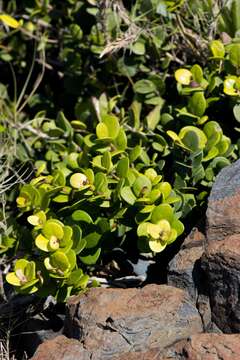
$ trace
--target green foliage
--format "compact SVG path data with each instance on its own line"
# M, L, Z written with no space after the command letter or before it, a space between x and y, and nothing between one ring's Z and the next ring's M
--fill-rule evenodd
M96 267L103 264L103 256L116 247L133 248L136 254L149 253L153 256L163 251L184 233L184 224L191 228L192 209L197 209L199 215L206 206L206 200L217 173L237 158L240 114L240 58L237 16L234 21L234 29L228 30L228 16L238 4L234 1L221 12L218 1L141 1L125 2L53 0L42 2L25 0L16 6L16 1L11 0L4 10L11 14L15 12L24 19L15 24L14 19L2 18L4 25L13 27L2 40L4 45L0 50L0 59L5 65L13 61L17 83L28 73L30 43L37 42L35 54L31 54L38 64L34 71L42 71L41 63L47 74L40 88L28 77L19 94L15 86L14 101L10 98L4 85L0 86L0 99L3 105L0 122L0 133L7 134L14 140L16 157L21 162L31 159L35 172L31 179L10 193L7 198L11 205L16 201L17 211L8 211L16 220L10 220L0 237L0 252L13 255L17 260L13 271L7 275L7 281L21 293L51 294L61 301L95 284L89 277ZM229 34L220 34L213 40L214 30L220 28ZM6 34L5 29L0 30L0 37ZM28 90L31 85L35 91Z

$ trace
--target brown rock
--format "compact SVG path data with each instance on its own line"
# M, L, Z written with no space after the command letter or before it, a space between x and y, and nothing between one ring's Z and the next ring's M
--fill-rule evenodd
M184 348L183 354L184 353L188 355L185 355L186 359L198 360L239 360L240 354L240 335L235 335L201 334L200 336L196 335L192 336L190 340Z
M240 302L239 297L240 275L240 234L236 234L228 237L221 241L214 241L209 244L206 252L202 259L202 264L206 271L207 272L210 286L209 287L213 320L221 330L228 333L235 332L240 332Z
M240 277L240 250L239 252L240 239L240 159L233 164L223 169L217 177L209 198L208 204L207 217L206 250L201 262L207 276L212 314L212 319L222 331L229 333L234 332L239 332L240 328L240 304L239 299Z
M91 354L86 351L78 341L73 339L69 339L62 335L50 340L46 341L38 347L37 351L31 359L32 360L88 360L92 359Z
M85 350L94 354L94 359L99 360L112 359L116 356L122 355L129 352L146 351L158 348L162 349L176 341L187 337L193 333L198 333L202 332L202 328L201 319L197 310L192 303L188 295L182 290L164 285L148 285L141 289L104 289L100 288L92 289L85 294L70 299L67 306L68 310L65 332L67 336L76 338L81 341Z
M202 273L200 265L200 259L204 251L204 246L205 236L195 227L184 241L179 252L178 253L169 264L168 275L168 284L174 286L187 290L194 301L196 300L199 291L198 290L202 283Z
M236 233L240 233L240 215L239 217L240 209L240 159L233 164L223 169L218 175L211 191L208 203L207 216L208 227L207 236L208 241L223 240L226 236L231 235Z
M180 250L169 264L168 273L168 284L188 291L189 294L192 299L197 305L198 310L201 316L203 322L204 330L208 330L212 328L210 304L208 294L208 289L206 286L206 276L201 266L201 257L204 251L205 243L206 240L204 235L198 228L194 228L186 238L183 243Z
M126 353L122 355L115 357L112 358L112 360L162 360L161 351L160 349L155 349L145 352L132 352Z
M222 334L199 334L191 336L188 340L182 341L167 349L163 352L160 358L162 360L239 360L240 356L240 334L234 334L230 335Z
M118 356L108 357L112 360L239 360L240 350L240 334L234 334L230 335L224 334L195 334L188 338L177 342L164 350L157 348L147 351L138 352L140 351L127 352ZM63 336L59 336L54 339L46 341L40 345L32 360L93 360L98 359L95 353L91 353L86 350L79 341L73 339L69 339Z

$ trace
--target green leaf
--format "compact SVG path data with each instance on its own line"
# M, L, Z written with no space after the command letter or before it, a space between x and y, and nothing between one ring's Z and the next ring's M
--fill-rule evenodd
M152 81L145 79L147 80L143 79L138 81L134 84L133 88L136 93L143 94L147 94L156 91L156 87L154 83Z
M111 170L113 166L111 158L111 153L107 151L103 154L101 161L102 165L108 172L111 171Z
M61 127L60 128L64 130L65 135L71 138L72 138L73 134L73 129L70 123L65 116L63 112L60 111L57 116L56 123L57 124Z
M130 152L129 157L130 162L133 162L141 155L142 149L140 145L136 145Z
M223 42L219 40L214 40L210 42L210 48L214 58L223 59L225 55L225 48Z
M57 203L65 203L69 201L69 196L67 195L61 194L53 198L53 201Z
M183 223L179 220L175 218L172 222L171 225L172 228L176 230L177 234L177 236L180 236L184 231L184 227Z
M209 149L217 144L221 139L223 134L220 126L217 122L213 121L209 121L209 122L205 124L203 130L206 135L208 140L207 142L207 146Z
M73 231L73 235L72 240L73 238L73 243L72 248L76 254L77 255L84 249L86 245L86 241L82 238L82 232L81 228L77 225L73 225L72 227Z
M139 41L137 42L131 46L131 50L132 50L134 54L139 55L144 55L145 53L145 44L142 42Z
M62 239L64 235L63 224L59 221L54 219L50 219L49 221L48 219L44 225L43 230L42 230L44 235L49 239L52 236L56 236L58 240L59 239Z
M119 133L120 129L120 127L119 122L117 117L113 115L104 115L102 118L103 124L105 124L108 130L108 136L112 139L116 139Z
M221 155L225 155L225 154L228 150L231 144L231 142L230 138L226 137L227 136L223 135L221 140L216 146L218 150L220 156Z
M197 64L195 64L191 69L192 77L193 75L193 80L199 84L200 85L203 79L203 71L201 67Z
M29 261L25 269L24 275L25 275L28 281L31 281L35 279L36 275L36 265L34 261Z
M98 138L101 139L109 138L110 137L107 125L104 123L102 122L98 124L96 128L96 133Z
M49 249L49 239L48 239L41 234L40 234L36 237L35 242L36 246L41 250L47 252L48 252L52 249Z
M224 81L224 90L223 90L225 94L232 96L238 96L240 95L239 86L239 78L238 78L235 76L227 76L225 80Z
M193 126L186 126L180 130L179 137L182 141L186 147L193 151L195 151L200 150L204 148L207 142L207 138L204 132L198 128Z
M146 118L148 127L150 130L154 130L158 124L160 120L161 112L162 105L157 105L147 116ZM162 106L164 103L163 101L163 103Z
M78 287L78 285L80 281L83 276L83 272L82 269L77 269L72 272L67 280L67 284L70 286Z
M233 44L235 45L231 45L229 52L229 59L231 63L234 67L239 68L240 66L240 44Z
M120 192L121 196L128 204L133 205L134 205L134 204L136 200L136 198L134 194L129 186L124 186L126 187L121 188Z
M118 135L114 142L115 145L118 150L120 150L124 151L127 147L127 137L125 132L123 128L120 128Z
M147 176L143 175L140 175L135 181L133 184L133 191L135 195L136 196L138 197L146 195L150 192L152 188L152 184L150 180Z
M87 184L88 180L85 174L81 173L77 173L73 174L70 178L70 184L73 188L77 189L81 189L83 187Z
M204 114L207 107L207 103L203 92L195 92L192 96L190 100L188 105L188 109L190 112L191 113L199 117L202 117Z
M192 73L187 69L182 68L177 70L176 69L174 76L175 74L175 78L179 84L184 85L189 85L191 81L192 75Z
M152 213L151 218L151 219L154 224L156 224L161 220L165 219L166 220L171 224L171 223L173 219L173 211L172 207L168 204L161 204L157 206L156 206Z
M133 125L135 129L139 129L140 125L140 119L142 107L142 104L139 102L135 100L131 105L130 110L131 110L131 114L133 118Z
M99 248L93 253L86 254L88 253L85 254L87 255L80 256L80 260L86 265L94 265L97 261L101 253L101 248Z
M150 223L146 222L142 222L144 223L139 224L137 230L137 235L140 237L144 236L148 236L148 224Z
M11 272L7 274L6 277L6 281L10 284L14 286L21 286L21 282L19 278L18 278L14 272Z
M80 221L85 222L89 224L93 223L93 221L90 215L86 212L82 210L77 210L72 213L72 219L75 221Z
M67 255L61 251L57 251L51 255L50 258L50 262L53 267L59 269L63 272L67 270L69 266L69 261Z
M219 151L217 147L213 146L209 151L205 157L204 157L202 161L205 162L210 160L217 156L219 153Z
M123 178L127 177L129 168L129 159L130 158L126 157L119 160L116 170L116 173L118 177Z
M97 172L99 173L95 174L94 184L96 188L96 190L100 193L105 193L108 189L108 183L107 178L105 174L101 172Z
M83 238L86 242L86 249L93 248L97 246L101 238L101 234L100 234L95 231L93 232L92 232L87 235Z
M157 186L159 187L157 187L160 192L161 190L161 192L163 195L164 199L167 199L171 193L172 189L171 185L167 182L162 182Z
M235 104L237 105L234 105L233 109L233 113L235 118L239 123L240 121L240 104Z
M0 20L6 25L10 27L15 29L19 27L20 27L20 23L15 19L11 16L6 14L1 14L0 16Z

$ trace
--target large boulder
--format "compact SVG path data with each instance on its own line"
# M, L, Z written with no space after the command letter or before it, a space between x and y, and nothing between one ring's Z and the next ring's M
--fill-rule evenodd
M239 297L240 283L240 160L232 165L223 169L217 177L209 198L207 214L207 239L205 253L202 258L201 262L207 276L212 314L212 319L222 331L227 333L236 332L240 332L240 301Z
M187 293L180 289L164 285L148 285L141 289L104 289L100 288L92 289L85 294L75 297L69 299L67 306L67 316L65 330L65 334L69 337L78 339L85 349L90 353L94 354L94 359L98 360L112 359L116 356L124 355L125 353L137 351L142 352L157 349L163 349L176 341L187 337L194 333L201 333L203 330L200 316Z

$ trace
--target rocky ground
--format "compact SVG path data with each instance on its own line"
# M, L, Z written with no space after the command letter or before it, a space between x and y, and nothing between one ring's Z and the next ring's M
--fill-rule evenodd
M140 288L119 289L113 288L95 288L80 296L74 297L68 301L66 318L55 318L55 331L44 328L40 331L36 331L32 340L36 345L40 344L31 360L128 360L168 360L240 360L240 302L239 298L240 288L240 160L234 164L222 170L212 189L208 205L206 226L204 233L195 228L185 240L179 252L169 264L167 285L150 284ZM34 318L35 325L44 320Z

